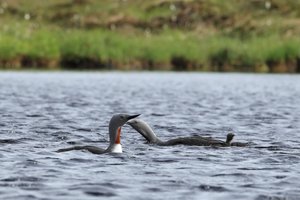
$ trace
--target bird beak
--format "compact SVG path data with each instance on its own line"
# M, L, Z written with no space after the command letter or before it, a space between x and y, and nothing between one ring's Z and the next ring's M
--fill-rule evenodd
M127 120L129 120L137 117L141 115L142 114L138 114L136 115L132 115L127 117Z

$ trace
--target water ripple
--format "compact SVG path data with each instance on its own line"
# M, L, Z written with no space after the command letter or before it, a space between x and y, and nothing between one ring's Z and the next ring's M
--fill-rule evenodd
M283 199L294 200L299 199L300 155L299 118L300 81L299 76L281 75L228 74L192 73L102 73L53 72L49 73L35 72L0 72L0 160L1 164L0 177L0 199L96 199L100 198L121 199L205 199L209 200L230 199L262 200L269 199L279 200ZM228 132L235 132L234 142L250 142L248 147L216 148L210 147L182 146L164 147L146 144L144 139L127 125L122 130L123 155L114 154L94 155L86 151L77 151L66 153L55 153L57 149L75 145L91 145L105 148L108 144L108 124L112 113L142 113L141 118L148 122L162 140L167 140L172 138L198 135L215 137L224 141Z
M199 188L197 189L200 189L202 191L219 192L223 192L230 191L224 187L219 186L205 185L201 185L197 187Z

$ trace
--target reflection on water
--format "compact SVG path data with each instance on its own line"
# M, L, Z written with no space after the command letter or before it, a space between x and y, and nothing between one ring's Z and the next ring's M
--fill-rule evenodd
M298 199L300 195L299 184L300 170L299 137L300 127L299 118L300 80L298 75L209 74L187 73L93 73L59 72L44 73L32 72L0 72L0 159L1 163L0 180L0 199L95 199L102 197L113 199L251 199L259 200L272 199ZM161 139L165 140L180 136L209 135L223 139L230 130L236 134L235 140L254 143L251 147L213 148L209 147L179 146L164 147L145 144L144 139L128 126L123 127L122 141L124 153L120 155L107 154L103 155L94 155L86 152L76 151L59 154L53 151L76 144L84 144L97 145L104 148L108 145L107 125L113 113L142 113L141 118L150 123Z

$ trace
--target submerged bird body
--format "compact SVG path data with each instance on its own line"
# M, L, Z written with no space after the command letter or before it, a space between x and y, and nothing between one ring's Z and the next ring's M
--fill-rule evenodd
M122 146L120 142L121 132L121 127L129 120L139 116L140 115L132 115L132 116L125 114L117 114L112 117L109 124L109 133L110 143L107 149L100 148L98 147L86 145L84 146L75 146L67 148L60 149L55 152L63 152L75 150L86 150L90 152L95 154L112 153L122 153Z
M236 142L232 142L231 145L231 146L244 147L249 146L250 144L250 143ZM254 143L251 143L252 144Z
M187 145L204 146L230 146L230 144L228 144L223 141L211 138L201 137L202 136L198 136L196 137L181 137L169 140L163 143L163 146L181 145Z
M167 141L163 141L158 138L150 126L144 121L140 119L134 119L127 122L130 126L142 135L148 142L149 143L158 145L163 146L184 145L208 146L217 146L222 147L231 146L231 142L234 136L234 134L230 133L227 135L226 141L222 141L211 137L193 136L189 137L181 137L173 139Z

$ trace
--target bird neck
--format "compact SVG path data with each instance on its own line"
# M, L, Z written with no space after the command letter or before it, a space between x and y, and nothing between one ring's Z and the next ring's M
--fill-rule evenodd
M121 127L117 126L109 126L109 134L110 144L119 143L120 143Z
M233 139L234 136L230 134L227 134L226 141L227 144L230 144Z
M161 141L156 135L153 130L149 127L143 131L145 133L142 133L142 137L143 135L145 139L150 143L157 144L155 143L160 143Z
M121 127L111 126L109 126L109 130L110 142L109 146L106 150L106 152L117 153L122 153L122 148L120 136L121 136Z
M139 133L146 139L148 143L157 144L162 142L156 135L150 126L145 122L141 120L136 121L138 122L133 123L129 123L129 125Z
M122 153L122 147L120 139L121 131L121 127L119 127L116 131L115 129L115 134L114 132L115 137L112 137L110 140L110 144L106 151L108 152L115 153Z

